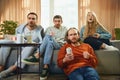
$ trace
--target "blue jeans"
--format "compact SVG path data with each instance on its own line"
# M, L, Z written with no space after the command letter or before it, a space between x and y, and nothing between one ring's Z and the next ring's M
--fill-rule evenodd
M48 35L47 34L44 38L42 43L40 47L40 55L44 55L44 59L43 63L46 64L50 64L50 63L52 56L53 51L56 50L60 49L60 47L61 47L59 43L55 42L55 40L51 37L53 36Z
M7 59L11 51L11 47L1 46L0 51L0 65L5 66ZM22 59L21 60L24 59L25 59L29 56L34 52L35 49L36 51L36 47L25 47L22 49L21 56ZM19 60L15 62L15 65L19 67L20 67L20 57L19 55L18 59ZM26 64L25 63L21 63L21 68L24 68Z
M85 67L79 68L75 70L68 75L69 79L70 80L100 80L99 76L95 69L91 67L87 66Z

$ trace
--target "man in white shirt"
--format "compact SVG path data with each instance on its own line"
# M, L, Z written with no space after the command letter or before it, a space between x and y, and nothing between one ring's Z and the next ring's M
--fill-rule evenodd
M30 12L27 16L27 23L21 25L16 28L16 35L19 34L27 35L29 33L33 33L31 34L32 38L32 42L41 43L42 43L42 39L44 36L44 31L42 27L43 26L37 25L37 21L38 17L36 13L32 12ZM23 63L21 63L21 67L20 66L20 59L18 59L18 63L17 61L14 65L11 66L7 69L6 70L2 71L3 69L5 65L5 63L10 52L11 48L12 47L3 47L5 46L1 47L0 54L0 65L1 69L0 71L1 71L3 72L0 72L0 78L3 78L9 75L9 73L13 72L14 71L18 68L23 68L25 67L25 64ZM28 57L28 56L34 52L34 50L38 49L35 47L24 47L21 53L21 58L24 59Z

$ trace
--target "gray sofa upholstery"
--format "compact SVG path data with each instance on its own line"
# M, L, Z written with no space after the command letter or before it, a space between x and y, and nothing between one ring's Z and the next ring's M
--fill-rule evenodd
M96 55L98 59L98 64L97 68L96 68L99 73L102 74L120 74L120 53L118 49L117 48L115 49L101 50L95 51L96 53Z
M119 74L120 76L120 54L119 49L118 49L114 47L115 48L110 49L96 50L95 53L98 59L98 65L96 69L97 70L99 74ZM51 74L63 74L63 72L57 65L57 55L59 50L55 50L53 54L53 59L51 61L50 70ZM16 48L12 48L12 49L9 56L7 61L6 64L6 68L7 68L11 65L13 65L17 59L17 50ZM26 65L26 66L23 70L23 72L38 72L39 70L39 65ZM41 64L40 65L40 72L42 68L42 57L40 60Z

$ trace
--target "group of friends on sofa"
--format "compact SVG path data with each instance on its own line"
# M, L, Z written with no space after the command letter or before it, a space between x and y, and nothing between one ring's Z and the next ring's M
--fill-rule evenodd
M83 26L80 31L74 27L67 29L67 27L63 26L62 25L63 21L61 16L60 15L56 15L53 17L53 21L54 25L47 28L45 32L43 27L37 24L38 15L36 13L32 12L30 12L27 16L27 23L21 25L16 28L16 34L21 34L26 35L30 33L32 33L32 41L41 44L40 47L26 47L22 48L21 57L22 55L22 59L21 68L20 65L20 59L13 65L11 65L8 69L4 70L5 65L6 61L11 49L11 47L7 47L1 46L0 51L0 79L7 77L10 73L17 70L18 69L22 69L24 68L26 64L38 64L39 62L39 58L43 55L44 55L43 62L43 67L42 71L40 75L40 79L42 80L46 80L49 73L49 68L52 56L54 50L59 50L58 58L57 59L57 63L60 68L64 70L65 74L68 76L69 80L100 80L100 78L98 74L95 69L95 68L97 65L97 59L95 54L94 51L95 50L103 49L111 47L109 39L111 38L111 34L107 31L103 25L99 23L96 16L94 12L93 13L92 11L87 13L86 23L87 24Z

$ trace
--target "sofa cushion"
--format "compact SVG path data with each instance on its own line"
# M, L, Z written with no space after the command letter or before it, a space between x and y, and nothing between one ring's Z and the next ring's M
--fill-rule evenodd
M100 50L96 50L95 52L98 59L98 65L96 69L100 74L120 74L120 53L118 49L114 47L115 48L110 49Z

